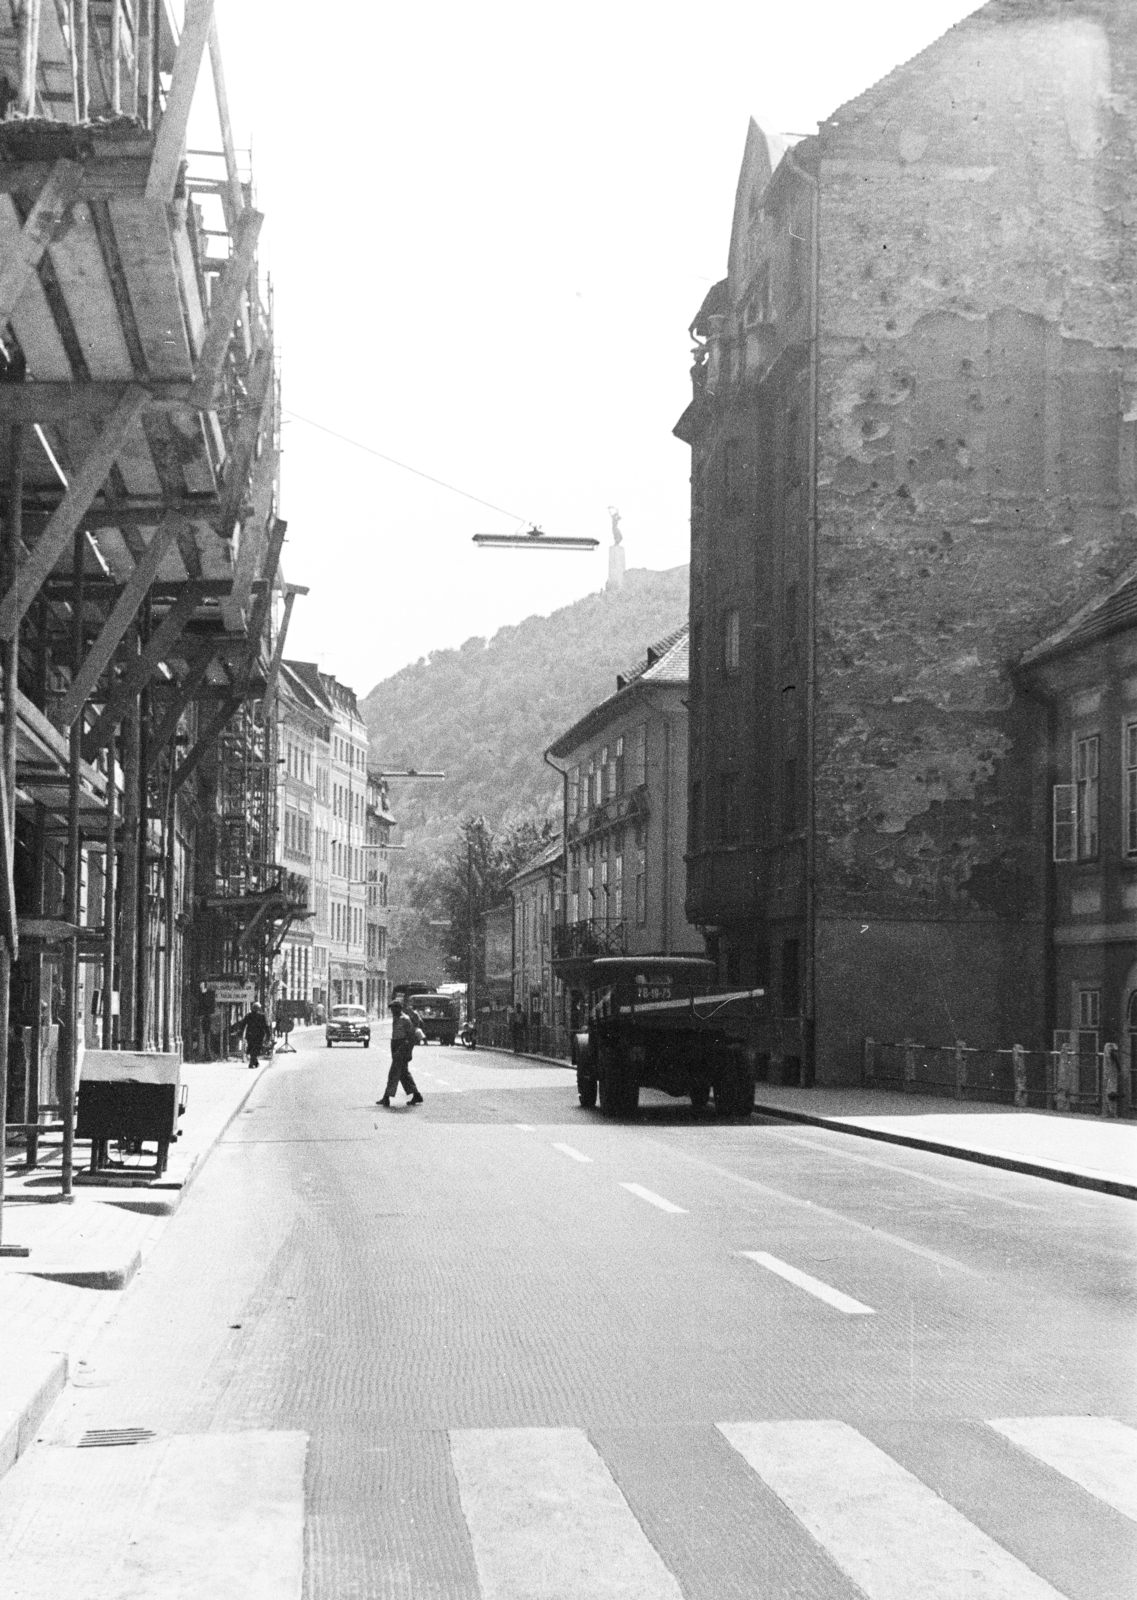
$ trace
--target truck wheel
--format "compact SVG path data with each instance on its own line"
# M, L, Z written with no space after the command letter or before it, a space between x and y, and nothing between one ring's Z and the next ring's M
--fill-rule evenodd
M617 1117L626 1117L632 1115L638 1107L640 1086L637 1079L632 1075L616 1050L601 1048L599 1055L599 1093L600 1109L604 1114Z
M715 1104L717 1113L724 1117L746 1117L753 1110L754 1098L754 1087L752 1078L745 1064L739 1061L730 1061L720 1070L720 1076L715 1085Z
M576 1074L576 1078L579 1101L582 1108L593 1109L596 1105L598 1089L597 1079L578 1068Z

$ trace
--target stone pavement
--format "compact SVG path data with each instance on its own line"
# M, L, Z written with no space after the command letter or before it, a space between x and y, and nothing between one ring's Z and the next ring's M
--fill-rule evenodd
M758 1084L755 1110L787 1120L809 1123L863 1137L913 1147L1137 1200L1137 1122L1098 1119L1087 1115L1022 1109L876 1089L829 1087L799 1088Z
M57 1134L41 1140L39 1167L28 1173L21 1152L8 1152L3 1225L5 1244L27 1246L27 1257L0 1257L0 1474L6 1471L34 1436L36 1428L69 1377L82 1382L83 1352L117 1309L120 1291L128 1285L208 1154L257 1085L264 1069L252 1072L242 1060L183 1063L182 1082L189 1088L186 1109L163 1176L153 1176L154 1154L123 1158L124 1166L114 1182L90 1183L78 1167L90 1150L85 1142L76 1146L77 1178L72 1202L64 1203L59 1196L61 1151Z

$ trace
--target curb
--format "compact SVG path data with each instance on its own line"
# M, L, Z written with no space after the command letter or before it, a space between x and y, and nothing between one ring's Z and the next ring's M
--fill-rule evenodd
M33 1440L41 1423L65 1386L68 1378L68 1357L61 1353L53 1353L37 1361L38 1372L29 1396L16 1403L18 1407L8 1412L0 1395L0 1479L11 1468Z
M756 1113L789 1122L810 1125L855 1136L903 1146L1041 1178L1074 1187L1105 1193L1137 1201L1137 1185L1074 1170L1068 1170L1029 1160L889 1131L858 1126L843 1121L756 1103L753 1109Z
M120 1291L126 1288L139 1270L142 1262L141 1249L136 1249L131 1256L116 1265L86 1268L78 1266L69 1267L29 1269L26 1275L67 1284L71 1286L101 1291Z
M170 1195L168 1203L164 1204L160 1214L172 1215L179 1207L186 1191L192 1184L207 1160L245 1106L263 1077L259 1070L251 1078L239 1096L228 1116L209 1142L195 1154L182 1177L173 1180L159 1179L147 1187L149 1193L158 1192Z
M0 1394L0 1480L33 1440L42 1421L66 1385L68 1377L68 1359L65 1353L50 1356L34 1378L29 1393L17 1400L11 1412L7 1414ZM115 1266L87 1269L79 1267L33 1271L27 1275L99 1291L122 1291L127 1287L141 1266L141 1250L136 1250L130 1258ZM171 1184L161 1214L173 1215L185 1193L228 1128L243 1109L261 1078L260 1073L253 1075L223 1124L208 1144L198 1151L183 1177L176 1185Z

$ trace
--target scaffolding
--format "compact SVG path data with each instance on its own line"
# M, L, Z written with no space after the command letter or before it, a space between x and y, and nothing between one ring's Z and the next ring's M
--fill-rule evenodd
M274 940L297 908L297 889L274 863L275 684L296 589L283 584L279 559L286 526L279 514L279 403L270 292L262 292L256 249L262 219L234 150L212 0L186 0L180 29L170 7L146 0L66 7L29 2L0 12L0 674L4 683L0 760L0 1129L23 1140L29 1165L46 1137L62 1139L61 1191L72 1185L75 1093L84 1051L127 1049L193 1053L208 1046L199 997L213 974L243 969L262 987ZM190 104L208 52L218 117L215 153L185 149Z

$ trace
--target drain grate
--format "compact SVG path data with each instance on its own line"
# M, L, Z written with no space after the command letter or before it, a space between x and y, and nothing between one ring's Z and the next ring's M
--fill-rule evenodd
M133 1445L150 1440L156 1437L155 1433L147 1428L135 1427L95 1429L83 1433L77 1448L95 1448Z

